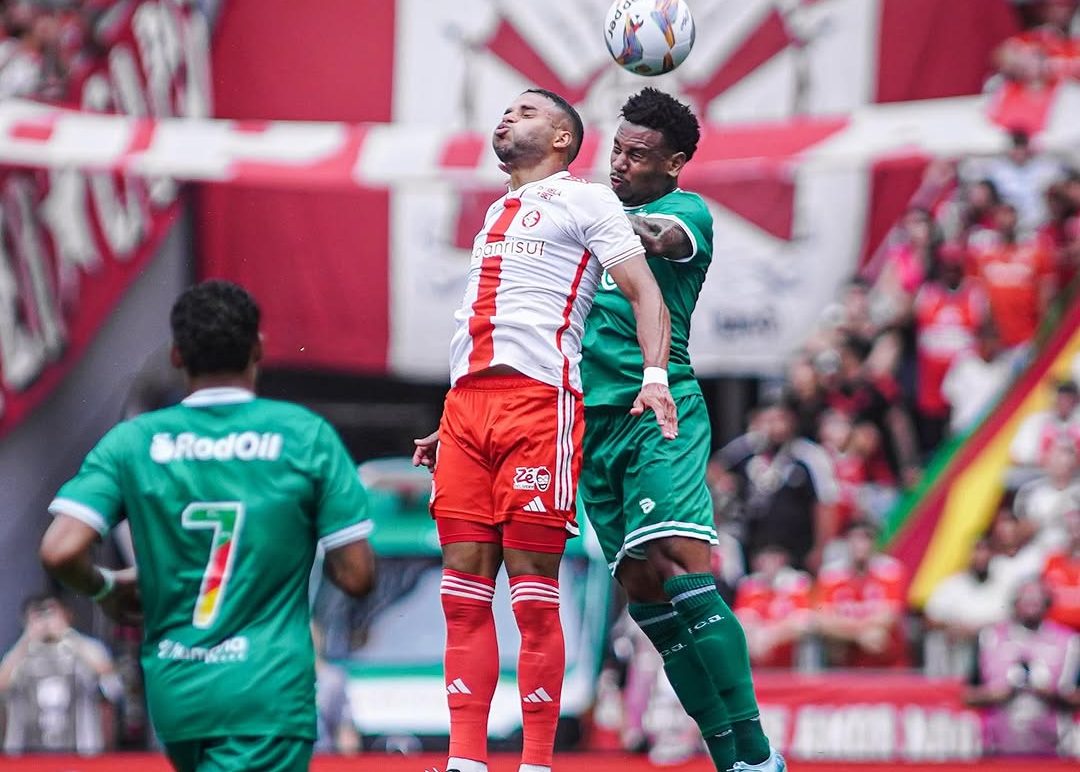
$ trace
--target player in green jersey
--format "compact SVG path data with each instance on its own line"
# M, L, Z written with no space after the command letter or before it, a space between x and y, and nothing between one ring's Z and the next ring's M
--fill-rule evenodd
M663 440L650 419L631 408L643 374L630 304L605 275L586 323L582 365L586 412L581 498L613 573L628 594L630 614L660 652L669 680L687 711L700 726L716 769L783 771L784 759L772 750L760 724L744 632L716 589L710 562L710 545L716 541L711 500L704 477L711 446L710 422L688 354L691 317L712 258L712 218L701 197L678 188L679 175L696 150L700 132L697 119L685 105L655 88L646 88L626 101L611 153L611 183L646 248L647 257L670 312L672 341L667 379L678 410L679 437Z
M316 734L315 674L307 592L309 576L318 545L326 551L326 573L345 592L361 597L372 587L374 559L367 540L366 495L340 438L325 420L297 405L254 397L254 388L261 351L258 305L240 286L211 280L184 291L171 310L172 363L185 372L189 395L181 404L139 416L114 427L87 456L77 475L63 486L49 508L55 518L43 538L40 555L48 572L73 590L93 597L114 619L143 619L142 658L150 716L173 764L179 772L307 771ZM92 563L92 544L125 517L130 521L136 557L135 569L115 573Z

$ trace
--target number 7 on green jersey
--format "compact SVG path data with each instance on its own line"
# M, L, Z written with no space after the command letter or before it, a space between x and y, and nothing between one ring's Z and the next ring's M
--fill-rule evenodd
M193 502L183 510L181 517L182 526L187 529L212 529L213 533L209 558L202 580L199 594L193 611L193 626L204 630L211 626L219 613L231 573L243 521L244 507L242 502Z

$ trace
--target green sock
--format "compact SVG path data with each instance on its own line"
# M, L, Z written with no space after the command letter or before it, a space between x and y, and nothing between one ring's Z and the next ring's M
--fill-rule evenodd
M717 592L714 578L711 574L701 573L674 577L666 581L664 587L684 625L689 629L702 662L726 707L734 730L738 759L749 764L761 763L770 756L770 747L759 721L759 712L755 696L745 635L738 620Z
M737 761L735 739L725 705L718 697L697 649L693 638L670 604L646 604L630 603L629 613L661 655L667 676L684 709L697 724L706 742L711 759L718 770L725 772Z

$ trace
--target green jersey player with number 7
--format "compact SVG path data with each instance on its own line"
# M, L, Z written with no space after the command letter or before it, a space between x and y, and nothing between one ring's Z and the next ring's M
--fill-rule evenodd
M604 276L586 324L582 363L586 416L580 496L613 574L627 592L630 615L659 651L672 686L688 714L698 723L717 771L784 772L784 758L772 750L761 728L744 632L718 593L711 573L710 544L717 540L705 471L711 447L710 420L688 355L690 320L712 258L712 217L700 196L678 188L679 174L695 152L700 134L699 122L687 106L655 88L646 88L626 101L611 151L611 184L642 241L671 318L671 347L668 370L644 374L668 384L678 411L679 437L663 441L649 417L631 407L643 372L627 298Z
M62 487L49 508L55 518L42 540L41 557L48 572L74 590L91 596L115 619L144 622L142 658L150 716L173 766L181 772L304 771L309 767L316 730L314 653L310 633L308 580L318 545L325 550L328 577L350 595L363 596L372 587L374 559L367 540L371 527L356 469L337 434L325 420L296 405L254 397L256 370L261 354L258 305L244 289L224 281L208 281L184 291L171 310L172 362L186 374L190 395L179 405L143 415L115 426L90 452L77 475ZM125 517L130 521L138 569L114 572L92 564L92 544Z

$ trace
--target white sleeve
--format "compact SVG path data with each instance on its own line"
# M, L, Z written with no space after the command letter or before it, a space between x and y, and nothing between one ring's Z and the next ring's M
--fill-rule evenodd
M617 197L610 189L598 184L588 184L583 186L574 203L574 211L584 245L598 260L604 268L608 269L644 252L643 244L633 229Z

